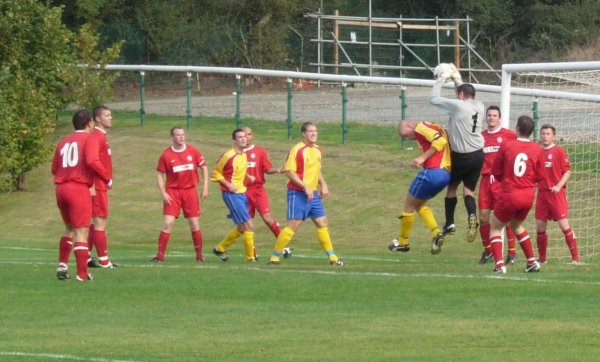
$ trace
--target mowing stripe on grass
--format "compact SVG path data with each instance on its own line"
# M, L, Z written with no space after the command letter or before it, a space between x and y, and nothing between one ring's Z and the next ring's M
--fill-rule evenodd
M285 273L346 276L367 276L401 278L409 277L416 278L437 278L460 279L478 279L501 280L527 282L534 282L542 284L575 285L579 285L600 286L600 281L553 280L551 280L528 276L524 276L491 274L458 274L444 273L376 272L365 272L351 271L346 268L332 267L332 270L317 270L293 269L289 267L267 266L263 267L238 265L234 266L229 265L227 269L246 270L267 273ZM127 264L124 269L132 269L136 268L140 269L153 268L178 269L220 269L220 266L215 265L197 264L193 265L145 264ZM27 265L32 265L31 260L24 261L16 260L0 260L0 264ZM45 261L34 263L37 265L56 265L52 262ZM303 256L303 258L312 259L317 259L317 257ZM352 260L362 260L362 258L358 257ZM385 258L380 261L390 261ZM366 258L372 261L373 258Z
M70 355L61 354L39 353L29 353L6 351L0 351L0 356L25 357L30 357L42 359L70 360L83 361L106 362L136 362L136 360L120 360L100 358L81 357Z

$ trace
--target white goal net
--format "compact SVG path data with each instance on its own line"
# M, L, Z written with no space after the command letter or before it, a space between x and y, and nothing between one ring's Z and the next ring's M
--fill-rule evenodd
M600 62L577 62L570 63L511 64L503 66L502 108L504 122L509 122L508 126L514 128L516 118L523 114L531 115L536 121L536 132L533 136L538 140L539 128L547 122L557 128L556 142L568 151L572 173L566 189L569 203L569 223L576 236L582 261L588 261L600 253L600 172ZM548 222L548 258L564 261L570 261L570 255L562 233L556 222ZM535 239L534 209L528 219L528 232Z

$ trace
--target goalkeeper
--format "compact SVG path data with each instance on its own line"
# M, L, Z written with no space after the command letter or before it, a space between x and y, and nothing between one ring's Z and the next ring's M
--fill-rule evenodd
M429 100L431 104L447 111L449 115L448 128L449 139L451 148L451 162L452 166L450 182L448 186L445 201L445 214L446 220L442 232L446 234L451 234L455 232L454 215L457 202L457 192L458 186L462 181L463 185L464 201L468 216L467 242L473 242L477 235L477 208L475 198L475 191L484 161L482 127L485 123L485 110L482 102L475 100L476 89L470 84L462 84L460 73L453 64L442 63L436 67L434 73L436 81L429 95ZM456 89L456 100L440 96L443 83L450 79L454 82Z

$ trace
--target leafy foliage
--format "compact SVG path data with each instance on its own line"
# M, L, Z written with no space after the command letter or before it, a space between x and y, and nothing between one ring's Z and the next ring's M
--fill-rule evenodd
M103 65L118 59L121 42L103 52L97 50L98 36L89 25L84 25L75 35L61 22L62 8L49 7L36 0L5 0L0 5L0 105L3 111L3 120L0 124L0 190L22 190L27 172L47 161L52 147L45 143L46 136L54 130L54 120L57 113L68 103L73 101L85 107L91 107L100 103L110 94L112 82L116 74L105 75L102 71L91 71L76 66L79 62Z
M0 95L0 105L3 111L3 120L0 127L0 162L1 188L22 188L25 173L46 160L49 152L48 148L44 143L44 136L54 129L53 117L66 101L63 93L64 81L68 66L69 55L67 46L70 39L70 32L62 25L60 17L60 9L46 7L37 1L31 0L6 0L0 7Z
M119 72L108 72L103 69L105 65L113 63L119 58L121 48L123 41L117 42L103 52L98 51L98 43L99 35L94 32L90 24L84 24L75 35L73 43L73 57L79 65L97 66L97 69L79 66L73 67L72 66L68 76L71 84L70 91L71 97L80 107L90 109L101 104L113 94L113 89L112 85L115 79L119 77Z

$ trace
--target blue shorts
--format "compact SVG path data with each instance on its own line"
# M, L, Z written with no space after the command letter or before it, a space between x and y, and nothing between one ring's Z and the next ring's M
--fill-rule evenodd
M230 213L227 217L233 220L233 221L237 226L251 219L250 215L248 211L248 205L246 196L243 192L242 194L227 192L222 192L223 201L229 209Z
M287 189L287 219L299 219L304 220L308 218L317 218L325 216L325 212L318 192L314 191L314 196L312 201L309 201L304 191L302 191Z
M444 169L435 168L437 169L423 169L416 175L409 188L409 194L416 198L425 200L433 198L449 184L450 180L450 172Z

